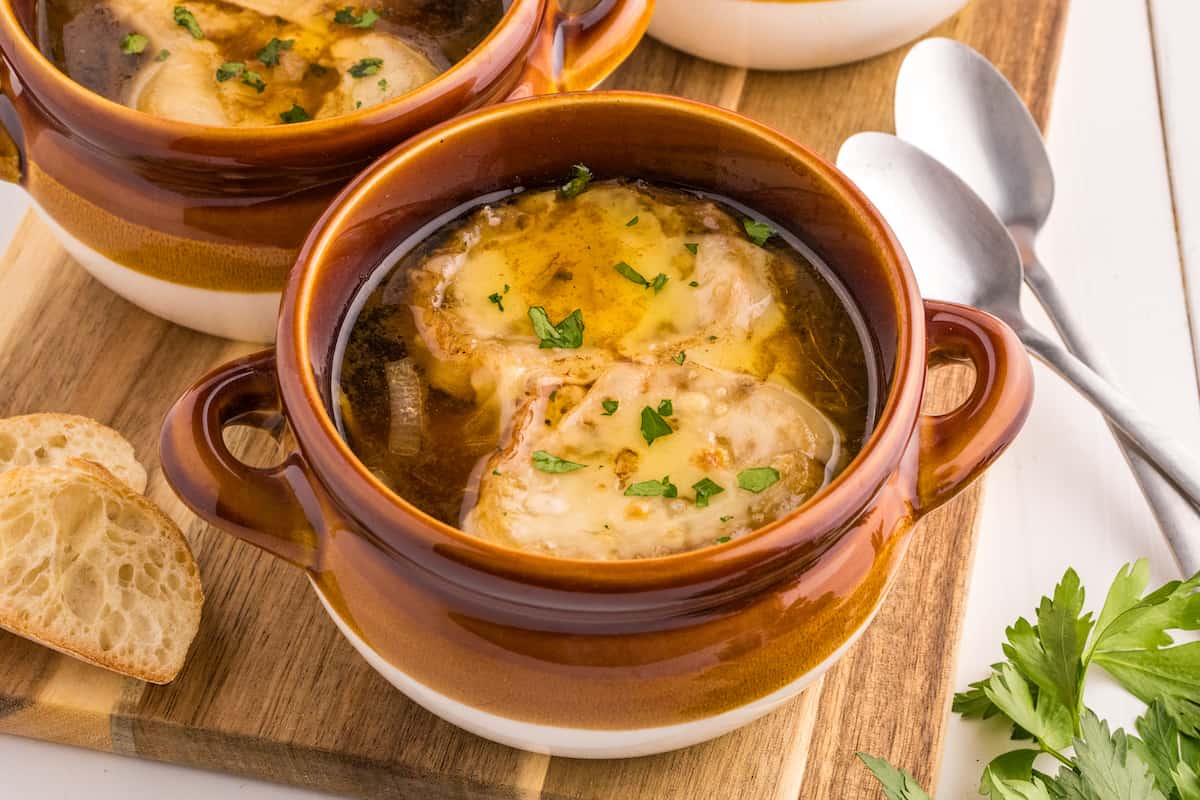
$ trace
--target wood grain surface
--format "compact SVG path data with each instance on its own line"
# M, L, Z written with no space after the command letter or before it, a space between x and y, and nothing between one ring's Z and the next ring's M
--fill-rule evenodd
M25 219L0 269L0 416L44 410L86 413L127 434L152 472L149 495L180 523L196 551L208 597L200 633L183 674L169 687L148 686L93 668L0 632L0 732L227 771L369 798L505 798L659 800L880 798L881 794L853 754L862 749L904 765L927 787L937 774L973 545L979 488L972 489L922 523L896 586L872 628L824 679L771 716L713 742L657 757L605 762L554 759L505 748L461 732L412 704L374 673L336 632L300 572L194 519L163 482L155 454L159 421L174 398L202 372L253 347L196 334L154 318L109 293L69 259L40 220ZM679 94L732 108L776 126L831 158L844 137L861 130L891 130L891 91L903 50L852 66L807 73L751 73L701 62L647 39L607 86ZM964 40L997 62L1045 124L1066 10L1066 0L976 0L935 33ZM233 442L250 461L269 462L275 444L234 430ZM941 371L933 376L933 395L943 399L960 392L970 377Z

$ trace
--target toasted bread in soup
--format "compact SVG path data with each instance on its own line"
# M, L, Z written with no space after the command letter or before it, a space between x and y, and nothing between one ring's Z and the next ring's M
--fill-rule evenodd
M136 458L133 446L114 430L86 417L54 413L37 413L0 420L0 473L21 466L64 466L69 458L78 458L98 464L109 471L138 494L144 493L147 483L146 471Z
M69 458L63 466L18 467L0 475L0 627L85 661L153 683L167 683L178 675L199 625L203 596L197 565L182 532L162 511L97 465Z

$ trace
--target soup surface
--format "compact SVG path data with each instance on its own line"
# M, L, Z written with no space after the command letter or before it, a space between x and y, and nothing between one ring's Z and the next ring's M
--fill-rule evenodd
M874 356L857 313L825 267L801 243L719 200L693 192L632 181L591 182L586 169L580 168L564 187L518 193L471 208L414 245L403 245L366 294L344 344L337 390L341 428L351 447L381 481L427 513L474 535L531 552L585 559L626 559L664 555L727 541L772 521L803 503L841 471L862 445L874 416Z
M423 85L461 59L487 35L504 13L504 0L358 0L355 6L342 0L38 0L37 38L41 49L64 72L90 90L135 109L171 119L216 126L258 126L298 122L335 116L380 103Z

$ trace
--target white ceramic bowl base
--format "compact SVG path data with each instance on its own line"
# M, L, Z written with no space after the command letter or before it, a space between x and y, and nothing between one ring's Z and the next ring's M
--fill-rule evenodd
M850 639L811 671L784 687L747 705L710 717L681 724L651 728L620 730L574 728L534 724L492 714L461 703L416 681L381 657L344 622L327 601L314 582L313 587L329 615L345 637L377 672L414 702L444 720L480 737L518 749L560 757L595 759L627 758L657 754L686 747L712 739L741 727L769 713L798 694L828 669L852 646L873 620L878 607Z
M205 333L225 338L260 343L268 343L274 341L280 298L279 292L237 292L212 290L186 286L146 275L116 262L87 246L63 228L35 202L32 207L53 231L65 250L97 280L109 289L150 313L177 324Z
M699 57L739 67L768 70L795 70L825 67L861 60L891 50L924 34L964 6L967 0L825 0L817 3L794 0L658 0L649 29L651 35L669 45Z

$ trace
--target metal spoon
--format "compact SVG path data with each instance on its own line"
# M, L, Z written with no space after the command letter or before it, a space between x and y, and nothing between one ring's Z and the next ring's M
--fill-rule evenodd
M1195 503L1200 499L1200 465L1172 441L1170 435L1156 428L1118 391L1061 346L1032 327L1020 312L1020 293L1023 277L1020 253L1004 225L972 189L945 166L916 147L888 134L860 133L844 142L836 163L863 190L888 221L909 258L924 296L971 305L994 314L1011 326L1028 349L1084 395L1135 442L1140 450ZM1186 538L1179 541L1169 540L1187 575L1200 570L1200 546Z
M1067 302L1036 254L1034 240L1048 217L1054 199L1054 177L1041 132L1016 91L1000 71L984 57L961 42L938 37L918 43L905 58L898 75L895 98L896 135L920 147L957 173L1004 222L1018 247L1023 262L1024 278L1046 311L1068 349L1109 381L1114 383L1101 355L1067 307ZM1192 547L1191 563L1200 561L1196 537L1200 534L1200 515L1114 426L1110 426L1164 534L1179 554Z

